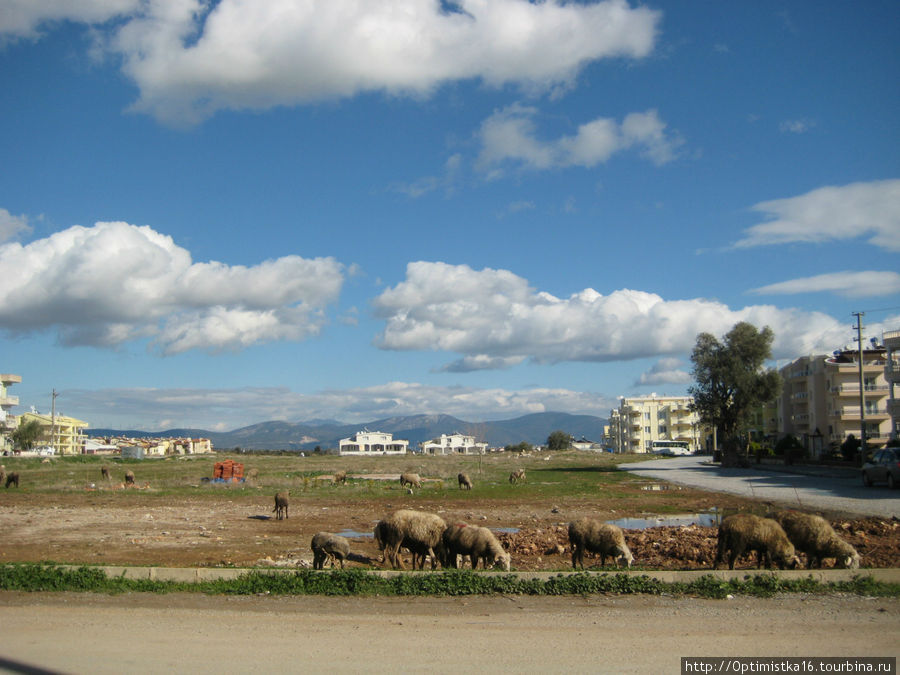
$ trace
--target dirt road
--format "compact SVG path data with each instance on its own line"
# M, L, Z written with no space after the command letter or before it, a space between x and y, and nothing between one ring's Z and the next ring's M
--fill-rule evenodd
M618 673L635 672L678 673L681 656L900 656L900 600L841 597L788 596L764 600L743 597L725 601L641 596L540 598L524 597L421 598L207 597L198 594L105 596L88 594L34 594L0 593L0 623L3 627L0 668L26 673L28 667L66 673L140 673L353 672L415 671L439 673L485 671Z

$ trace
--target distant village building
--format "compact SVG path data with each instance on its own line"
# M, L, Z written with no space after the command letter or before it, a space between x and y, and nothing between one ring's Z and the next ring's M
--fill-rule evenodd
M211 454L213 450L211 440L203 438L167 438L149 437L135 438L116 437L112 438L104 438L88 439L85 444L84 454L120 454L124 456L141 458L177 455Z
M603 451L603 447L602 444L594 442L583 437L579 440L571 442L571 447L577 450L599 452Z
M394 440L391 433L372 431L365 429L348 438L339 440L339 455L402 455L408 452L409 440Z
M483 442L476 442L475 437L457 433L452 434L443 434L438 438L432 439L419 444L420 450L423 454L438 455L454 455L458 454L469 455L485 454L488 448L488 444Z

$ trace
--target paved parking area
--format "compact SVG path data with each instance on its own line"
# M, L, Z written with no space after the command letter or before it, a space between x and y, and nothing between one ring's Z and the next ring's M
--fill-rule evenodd
M791 506L802 506L819 510L885 518L900 517L900 491L878 486L869 488L863 487L858 472L814 467L792 467L790 473L773 466L743 468L724 468L711 462L707 455L669 458L620 465L621 469L643 476L705 490L723 492Z

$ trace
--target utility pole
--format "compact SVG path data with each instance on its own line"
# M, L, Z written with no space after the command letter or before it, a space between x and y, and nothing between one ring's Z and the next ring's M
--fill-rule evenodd
M860 412L860 466L865 463L866 457L867 444L865 420L865 395L863 363L864 353L864 347L862 335L863 326L861 322L865 312L857 312L852 314L857 320L856 328L857 336L855 339L858 343L858 368L859 390Z
M57 449L56 417L55 408L55 401L58 395L55 389L52 390L51 415L51 447L55 457Z

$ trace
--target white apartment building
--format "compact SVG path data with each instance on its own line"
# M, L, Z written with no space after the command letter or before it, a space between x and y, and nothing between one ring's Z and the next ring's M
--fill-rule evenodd
M622 398L618 409L611 410L609 417L609 430L604 442L617 453L643 453L650 452L654 441L676 441L687 442L690 450L695 452L701 450L705 434L701 428L699 415L689 409L694 399L690 396L658 396L653 394L648 396Z
M810 451L813 457L818 457L832 448L840 446L851 434L858 438L862 435L862 423L864 418L866 442L882 447L890 437L892 425L888 405L892 392L886 378L896 370L896 364L888 360L886 348L874 346L863 350L863 408L860 404L859 350L838 350L829 355L811 355L798 358L780 370L783 380L783 390L778 400L779 432L797 437Z
M378 455L399 455L408 453L409 440L394 440L392 434L378 431L373 432L366 429L348 438L339 440L339 455L355 455L359 456Z
M469 455L486 454L488 446L488 444L483 442L476 442L475 437L458 433L452 434L443 434L438 438L433 439L420 443L420 451L425 454L436 455L454 455L458 454Z

